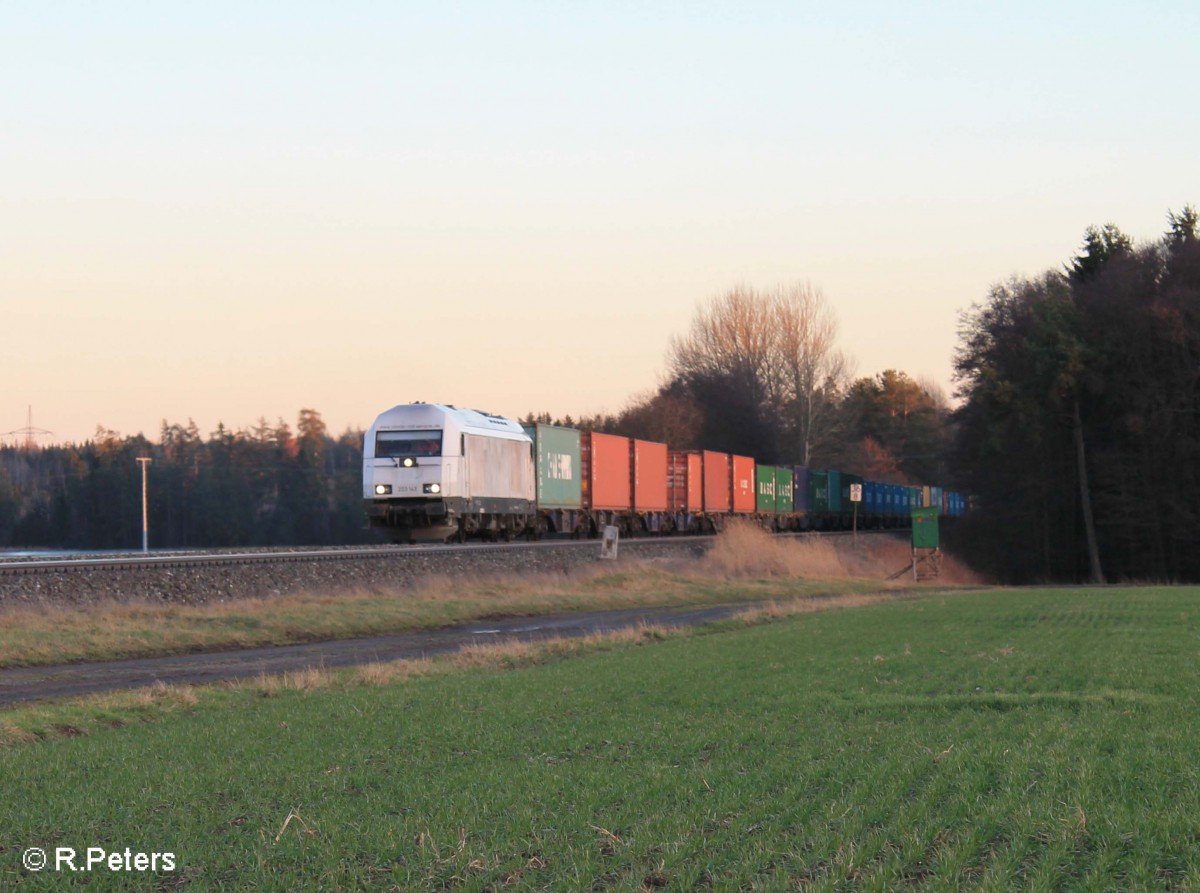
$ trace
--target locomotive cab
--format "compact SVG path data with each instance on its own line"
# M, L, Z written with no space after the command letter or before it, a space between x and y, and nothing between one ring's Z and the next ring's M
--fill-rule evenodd
M532 441L518 424L498 416L436 404L406 404L389 409L378 417L365 436L363 490L369 526L389 529L396 542L461 540L471 535L507 537L522 532L535 514Z

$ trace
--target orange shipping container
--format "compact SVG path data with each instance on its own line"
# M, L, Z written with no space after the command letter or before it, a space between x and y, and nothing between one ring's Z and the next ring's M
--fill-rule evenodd
M668 503L667 472L668 449L666 444L633 439L632 446L633 474L632 493L634 510L640 512L657 512L666 511Z
M592 432L583 432L581 438L581 473L583 488L583 506L595 510L607 510L628 511L631 507L631 447L629 438Z
M698 512L703 511L703 464L701 452L692 451L671 451L669 455L669 506L671 511Z
M703 451L704 500L704 512L711 514L730 511L731 481L730 455L722 453Z
M754 513L756 509L755 473L755 462L753 458L734 455L732 459L733 476L732 483L732 495L733 511L737 513Z

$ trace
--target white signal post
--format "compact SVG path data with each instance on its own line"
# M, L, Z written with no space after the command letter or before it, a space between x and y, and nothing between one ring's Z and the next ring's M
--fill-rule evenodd
M852 484L850 486L850 500L853 506L852 538L855 548L857 544L857 511L858 505L862 500L862 484Z
M147 466L153 460L148 457L140 457L135 460L141 465L142 473L142 508L143 512L142 537L142 549L143 553L148 552L148 513L147 490Z

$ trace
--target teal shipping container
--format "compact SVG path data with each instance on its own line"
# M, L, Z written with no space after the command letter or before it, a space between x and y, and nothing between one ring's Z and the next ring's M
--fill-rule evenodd
M534 441L537 501L539 509L580 509L582 505L581 452L581 434L579 430L539 424L525 429Z
M824 515L829 513L829 489L828 472L810 469L809 474L810 502L812 513L816 515Z
M842 494L842 475L840 471L832 470L827 471L828 479L828 496L829 504L828 508L830 513L837 514L845 511L849 511L849 504L843 501Z
M756 469L756 511L760 513L775 513L777 509L777 468L772 466L758 465Z

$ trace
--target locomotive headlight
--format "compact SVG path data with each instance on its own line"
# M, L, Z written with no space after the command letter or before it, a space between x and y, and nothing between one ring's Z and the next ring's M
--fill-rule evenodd
M375 484L374 491L376 495L389 495L392 491L392 486L389 484L381 484Z
M414 458L410 457L406 457L403 461L403 466L407 468L411 468L416 464Z
M439 483L428 483L423 485L423 491L426 493L437 494L441 492L441 487Z

